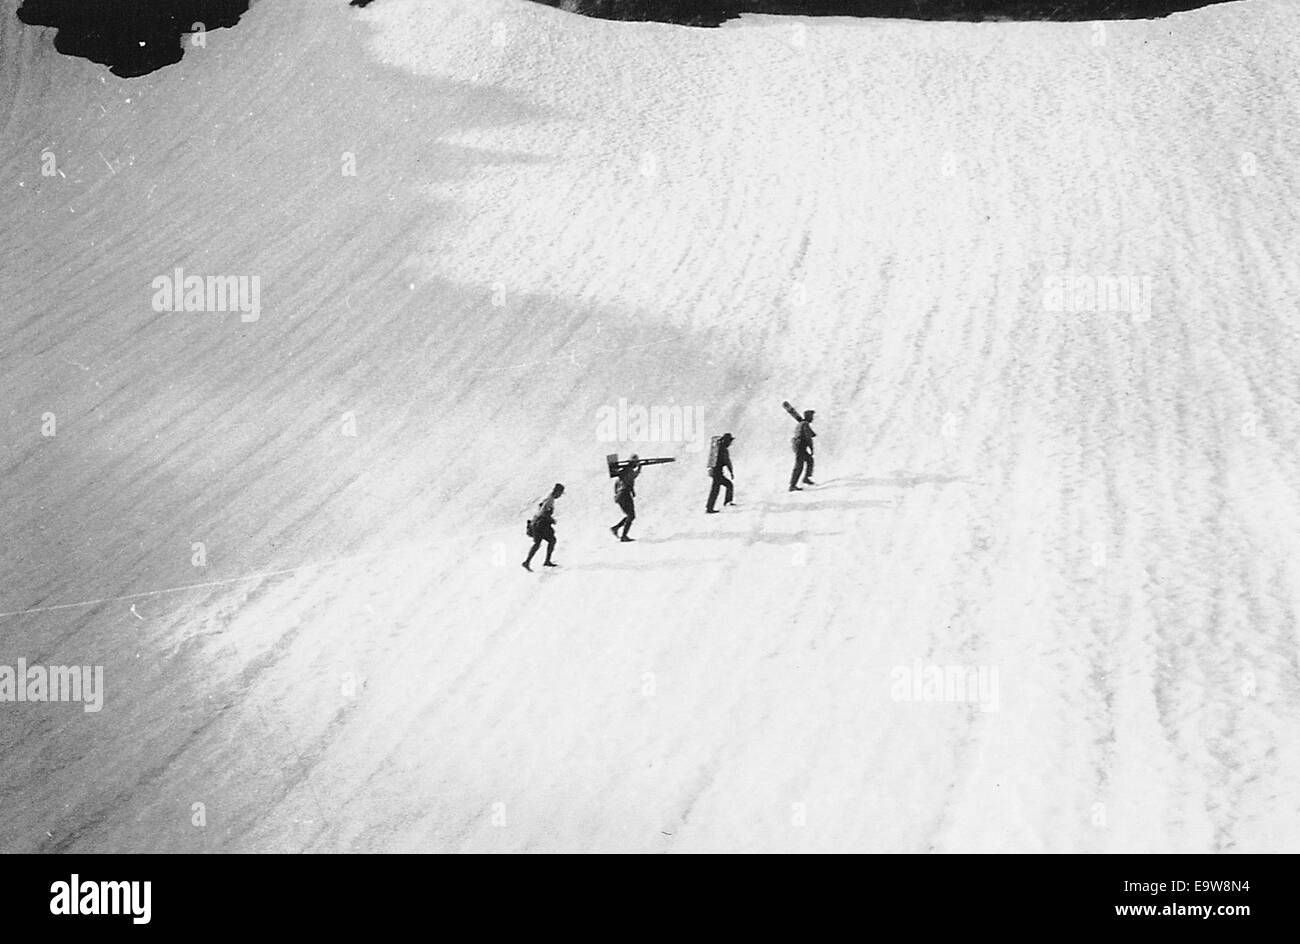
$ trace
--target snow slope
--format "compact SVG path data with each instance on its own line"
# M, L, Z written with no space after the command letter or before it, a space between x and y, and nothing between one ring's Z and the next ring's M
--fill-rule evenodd
M0 551L0 663L103 664L105 706L0 704L0 849L7 851L716 851L1295 851L1300 840L1298 344L1300 87L1293 46L1300 9L1286 0L1229 4L1157 21L1093 24L935 24L747 17L716 31L588 20L517 0L385 0L364 10L297 0L263 3L174 66L136 81L54 53L48 31L19 27L6 0L0 20L0 267L4 546ZM643 473L636 545L616 546L604 453L639 448L600 441L597 413L620 402L699 407L709 434L733 430L741 506L705 518L703 455L679 443L639 447L681 461ZM154 312L150 281L180 266L190 273L260 276L262 314ZM1149 278L1150 313L1050 312L1042 303L1045 281L1060 273ZM919 665L997 669L996 702L900 700L895 672ZM555 480L570 487L559 505L560 573L524 574L522 517ZM818 410L819 489L790 496L787 399ZM41 176L44 150L63 173Z

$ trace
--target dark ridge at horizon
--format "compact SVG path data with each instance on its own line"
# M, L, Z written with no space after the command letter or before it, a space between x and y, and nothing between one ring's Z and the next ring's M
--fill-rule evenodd
M234 27L250 6L249 0L85 0L23 0L17 12L18 19L26 25L51 27L57 30L54 41L55 51L108 66L113 74L123 77L138 77L180 61L186 48L182 38L193 32L194 24L201 23L205 30Z
M1081 21L1159 18L1175 13L1238 0L531 0L533 2L587 16L614 20L653 21L704 27L715 26L746 13L929 20L972 21L1008 20Z
M1158 17L1234 0L531 0L582 15L619 20L657 21L696 26L715 26L745 13L948 20L1086 20ZM200 22L206 30L234 27L251 6L249 0L23 0L17 11L18 19L26 25L56 28L54 45L57 52L103 64L120 77L139 77L182 60L186 38ZM349 0L351 6L362 7L381 0Z

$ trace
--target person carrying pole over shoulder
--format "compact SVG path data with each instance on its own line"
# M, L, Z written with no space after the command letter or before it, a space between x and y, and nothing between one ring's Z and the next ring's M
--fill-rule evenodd
M625 516L610 529L611 533L622 542L629 542L635 540L628 536L628 532L636 517L635 508L635 481L641 470L638 454L633 454L618 472L615 482L614 493L615 500Z
M642 459L635 453L626 460L620 461L616 454L608 454L606 460L609 476L615 480L614 489L615 500L625 516L609 529L615 538L623 542L629 542L633 540L627 533L636 517L635 506L635 482L643 466L673 463L677 460L671 457L655 457Z
M802 475L803 484L812 485L816 484L812 479L814 465L813 452L813 439L816 435L812 428L815 411L807 410L800 421L791 443L795 454L795 464L790 478L789 491L800 491L799 483Z

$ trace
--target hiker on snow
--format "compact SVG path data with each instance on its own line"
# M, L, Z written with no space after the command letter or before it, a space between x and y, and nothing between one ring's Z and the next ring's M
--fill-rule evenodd
M811 427L815 411L809 409L803 413L803 419L799 424L792 440L792 445L795 455L795 463L790 480L789 491L803 490L799 487L800 476L806 485L815 485L812 479L814 465L813 454L813 439L816 434Z
M624 513L624 518L610 528L612 534L622 542L629 542L635 540L628 536L628 532L635 518L635 480L640 472L639 455L633 454L619 473L615 481L614 494L616 503Z
M720 489L725 490L724 507L733 504L734 484L734 473L729 454L729 446L735 440L731 433L725 433L717 441L716 453L710 466L709 471L712 483L706 506L706 513L711 514L718 513L714 507ZM723 474L724 470L731 475L731 479Z
M531 561L544 540L547 545L544 566L553 567L559 566L551 560L556 544L554 506L555 500L562 496L565 490L563 484L556 483L551 492L539 505L536 514L528 521L527 534L533 538L533 545L521 567L531 572Z

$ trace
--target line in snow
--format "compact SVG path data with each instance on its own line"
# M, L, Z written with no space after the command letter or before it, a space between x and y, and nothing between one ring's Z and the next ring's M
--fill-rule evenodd
M438 541L345 556L329 560L303 564L293 567L238 576L129 594L2 612L0 618L87 607L108 603L132 601L166 594L211 588L287 575L309 570L328 567L364 559L407 554L446 545L447 541L442 539ZM483 537L511 529L502 527L464 536L470 538Z

